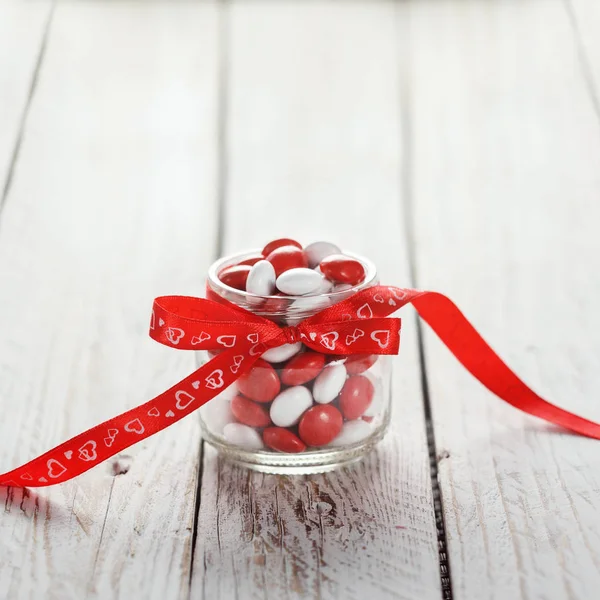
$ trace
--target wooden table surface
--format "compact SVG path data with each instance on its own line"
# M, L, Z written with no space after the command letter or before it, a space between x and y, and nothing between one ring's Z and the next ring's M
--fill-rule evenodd
M86 428L145 401L194 369L195 356L162 348L147 337L149 310L154 296L173 293L200 295L207 266L218 256L287 234L307 242L325 238L373 258L385 283L441 290L454 299L507 362L542 395L589 418L600 419L600 4L595 0L204 1L0 0L0 472L16 466ZM405 308L403 347L395 366L393 429L378 449L358 465L328 475L293 477L260 475L228 464L202 443L197 416L190 417L69 483L39 490L0 489L0 599L255 599L551 600L597 598L600 581L600 442L572 436L520 413L495 398L461 368L439 341Z

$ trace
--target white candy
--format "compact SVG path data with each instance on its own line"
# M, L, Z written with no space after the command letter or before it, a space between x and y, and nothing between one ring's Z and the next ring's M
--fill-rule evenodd
M353 287L349 284L338 284L333 287L333 294L330 301L332 305L342 301L346 299L352 295L350 291Z
M216 396L206 404L200 408L200 413L205 424L209 431L215 436L222 437L224 428L227 424L236 422L231 410L230 403L231 399L237 394L237 386L233 384Z
M266 260L261 260L253 265L248 275L246 286L246 291L250 293L262 296L272 295L275 291L275 285L276 281L275 270L272 264Z
M288 326L296 325L309 316L312 316L312 313L327 308L330 304L330 300L328 297L318 296L306 296L308 297L298 298L292 302L289 308L289 315L287 319Z
M324 277L323 276L321 282L318 288L311 293L311 295L326 294L332 292L334 288L334 283Z
M313 394L315 402L322 404L328 403L332 401L337 397L345 383L347 372L344 364L333 364L327 366L318 376L315 381L313 388Z
M282 292L289 295L305 295L313 292L321 286L323 276L311 269L305 268L292 268L282 273L276 280L276 287Z
M262 354L261 358L268 362L275 363L282 362L290 358L299 352L302 346L301 341L293 344L285 344L268 350Z
M323 259L333 254L341 254L341 249L335 245L328 242L320 241L307 245L304 251L311 268L318 266Z
M273 401L270 410L270 415L271 419L276 426L283 427L289 427L297 424L305 411L312 406L312 397L310 392L305 386L295 386L287 389L280 393Z
M356 443L367 437L371 432L370 424L360 419L356 420L348 421L343 424L340 434L328 445L331 446L342 446Z
M312 296L306 296L306 297L295 299L290 306L290 310L295 312L306 311L314 311L319 309L322 310L330 305L330 299L326 297Z
M234 445L253 450L260 449L264 446L260 435L254 428L238 423L229 423L224 428L223 435L228 442Z

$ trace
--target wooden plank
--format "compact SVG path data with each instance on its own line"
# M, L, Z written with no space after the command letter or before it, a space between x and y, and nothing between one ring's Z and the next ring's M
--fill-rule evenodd
M261 245L275 237L290 235L306 242L328 238L371 257L379 266L382 281L409 284L401 206L401 136L394 4L385 2L353 3L263 2L233 2L227 15L230 51L227 84L227 208L224 231L226 252ZM405 324L402 358L396 363L393 430L379 449L360 465L327 475L295 477L251 473L218 460L215 453L207 449L204 466L191 597L216 598L365 598L439 599L440 595L436 533L432 503L414 326L409 317Z
M600 119L600 38L598 34L600 30L600 5L593 0L569 0L565 5L572 28L579 57L579 66L597 115Z
M0 97L1 101L0 120L0 205L15 150L18 144L21 128L29 102L28 102L36 72L36 66L43 50L44 36L51 10L51 2L47 0L35 0L31 2L22 2L18 0L6 0L0 4Z
M62 3L57 8L10 195L4 210L0 243L0 399L4 411L0 424L0 469L13 467L79 432L157 394L194 368L194 356L160 347L146 337L152 297L166 293L202 293L202 276L213 256L215 211L216 12L213 3ZM0 520L0 587L9 598L187 598L200 442L198 420L191 418L132 448L129 452L64 485L39 491L0 490L5 512Z
M474 0L451 5L432 1L413 1L406 11L411 24L410 94L414 144L412 200L415 216L418 286L446 292L459 304L497 351L537 391L558 404L596 420L600 419L597 393L600 388L600 320L597 309L600 280L597 267L600 245L597 229L600 218L600 149L599 124L582 72L571 26L561 1L484 3ZM595 597L600 583L600 552L598 442L565 434L517 411L493 397L462 369L432 334L426 334L426 354L455 599L554 599Z

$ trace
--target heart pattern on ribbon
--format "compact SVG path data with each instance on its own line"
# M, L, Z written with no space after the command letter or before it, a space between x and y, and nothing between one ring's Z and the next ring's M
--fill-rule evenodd
M312 350L343 356L353 354L396 354L399 348L401 320L389 316L407 303L412 303L422 319L428 323L442 341L470 373L497 396L525 412L589 437L600 439L600 425L573 414L546 401L529 388L499 357L487 344L450 299L440 293L385 286L376 286L357 293L345 300L329 307L285 331L273 322L227 303L199 298L167 296L155 299L150 325L150 336L160 343L182 350L202 349L219 351L212 359L171 388L145 403L94 427L21 466L0 476L0 484L19 487L51 485L69 480L145 438L175 423L218 395L254 364L266 350L285 344L291 338L301 341Z

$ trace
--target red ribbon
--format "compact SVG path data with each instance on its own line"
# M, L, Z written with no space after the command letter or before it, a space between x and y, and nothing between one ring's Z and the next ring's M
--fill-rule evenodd
M247 371L266 350L287 343L301 342L311 349L330 354L397 354L400 340L400 319L388 317L406 303L412 303L418 312L468 371L492 392L516 408L585 436L600 439L600 425L577 416L547 402L526 386L486 343L451 300L439 293L383 286L376 286L360 292L350 298L328 308L292 327L280 327L272 322L233 305L225 305L205 299L174 296L160 297L155 300L150 327L151 338L175 349L221 351L218 355L180 382L148 402L83 432L24 465L0 476L0 485L19 487L40 487L64 482L77 476L132 445L164 429L197 409L221 392Z

